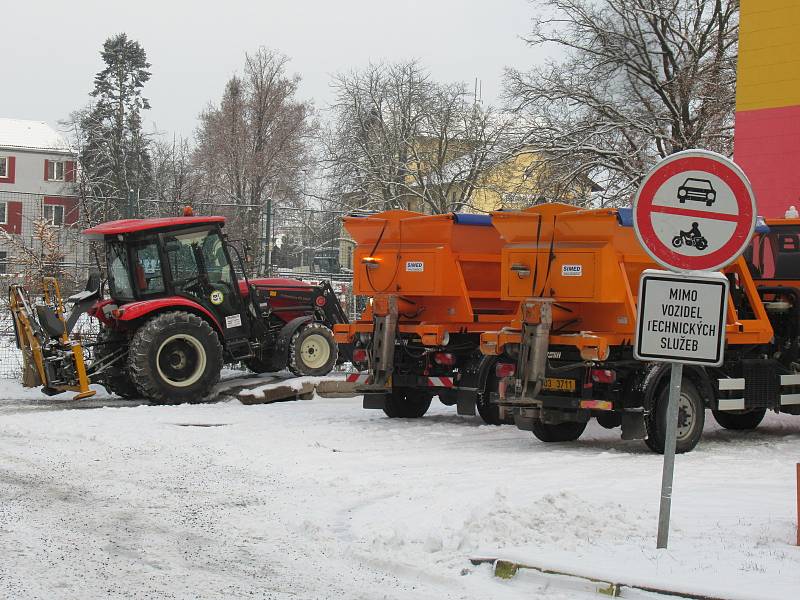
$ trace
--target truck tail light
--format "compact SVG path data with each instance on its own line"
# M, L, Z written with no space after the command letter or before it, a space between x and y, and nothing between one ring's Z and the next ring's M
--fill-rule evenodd
M362 363L367 361L367 351L362 348L357 348L353 350L353 363Z
M609 384L613 384L616 380L616 375L615 371L608 369L591 369L591 378L594 383Z
M495 373L498 378L502 378L514 376L516 369L516 364L500 362L496 364Z
M453 367L456 363L456 358L453 354L445 352L437 352L433 354L433 359L436 364L442 366Z

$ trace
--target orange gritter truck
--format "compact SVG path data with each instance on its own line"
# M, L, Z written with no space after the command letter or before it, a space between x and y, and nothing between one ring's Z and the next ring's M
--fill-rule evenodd
M468 215L421 216L414 213L386 213L364 218L347 218L345 225L357 243L355 292L372 297L372 305L355 324L335 326L338 342L355 341L361 373L350 377L361 380L365 407L383 408L389 416L422 416L435 394L447 404L456 404L461 415L479 413L489 423L512 422L546 442L578 440L591 417L607 428L621 427L623 439L644 439L652 451L663 451L668 372L664 364L636 361L632 353L640 272L656 266L635 239L629 208L584 210L555 202L521 211L497 211L488 216ZM768 409L800 415L800 219L760 221L751 247L724 271L730 283L726 328L725 362L720 368L686 367L679 406L678 452L690 451L699 441L707 408L724 428L755 429ZM435 384L446 376L448 386Z
M487 215L452 214L428 215L408 211L394 210L367 216L352 216L344 218L344 226L356 243L354 255L354 294L371 297L371 303L356 322L335 327L336 342L354 344L353 364L364 373L350 375L349 380L361 383L365 408L383 409L389 417L421 417L427 410L434 395L447 405L458 404L459 413L475 415L476 407L486 422L498 423L498 406L488 404L487 385L492 385L497 357L481 355L479 334L506 326L518 312L519 299L502 299L500 291L502 239Z

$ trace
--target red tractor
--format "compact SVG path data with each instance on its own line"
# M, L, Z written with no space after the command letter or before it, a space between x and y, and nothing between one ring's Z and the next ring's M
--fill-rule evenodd
M25 385L42 385L46 394L73 390L83 397L93 394L87 384L99 383L122 397L143 396L157 403L195 402L207 395L218 380L223 364L241 362L257 373L289 369L297 375L324 375L330 372L340 356L330 328L348 320L329 282L312 285L297 280L268 278L248 279L239 252L228 243L222 231L224 217L191 217L131 219L105 223L84 231L85 236L104 242L109 294L105 298L99 280L87 285L87 290L70 298L75 308L66 316L55 281L45 286L45 303L32 310L24 291L17 286L10 287L10 300L19 345L26 360ZM101 332L86 361L80 340L70 339L70 332L83 312L102 321ZM238 275L230 254L237 256L242 275Z

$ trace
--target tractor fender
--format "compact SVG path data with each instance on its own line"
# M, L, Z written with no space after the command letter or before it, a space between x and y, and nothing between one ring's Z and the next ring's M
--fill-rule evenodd
M670 376L670 363L650 363L644 370L641 381L638 387L642 394L642 405L646 410L650 410L656 399L656 393L661 389L662 385L668 385ZM684 376L692 381L697 387L705 401L706 407L710 407L715 397L715 393L707 372L703 367L692 365L684 365Z
M273 364L277 371L286 367L288 363L289 349L289 345L293 335L303 326L314 320L313 315L303 315L295 318L288 322L280 331L276 339L273 355Z
M135 320L168 310L181 309L197 314L209 322L216 331L222 338L223 334L223 330L219 322L213 314L197 302L181 297L170 297L138 301L127 303L120 307L123 312L117 320L124 323L135 321Z

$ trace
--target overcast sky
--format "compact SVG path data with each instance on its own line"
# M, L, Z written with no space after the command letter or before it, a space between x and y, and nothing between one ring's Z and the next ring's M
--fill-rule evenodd
M163 131L192 135L198 114L209 101L218 101L227 79L242 66L244 53L263 45L280 51L291 57L290 69L303 77L300 94L322 108L331 100L330 74L364 66L370 61L419 58L436 79L444 81L482 81L484 101L494 102L499 94L504 66L527 67L536 61L536 53L519 38L527 33L533 8L527 0L230 0L221 2L160 0L122 2L90 0L68 3L45 0L14 3L0 34L0 53L6 63L0 83L0 116L56 122L88 102L94 74L102 68L99 53L104 39L123 31L144 45L153 74L144 91L153 106L145 118Z

